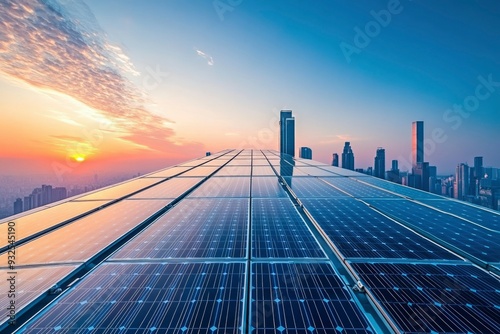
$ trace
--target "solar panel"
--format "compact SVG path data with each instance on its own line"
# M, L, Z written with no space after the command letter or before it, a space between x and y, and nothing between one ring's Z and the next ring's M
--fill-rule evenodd
M191 168L192 167L187 167L183 166L185 167L173 167L160 171L148 174L143 177L147 178L152 177L157 177L162 178L171 177L179 174Z
M252 268L252 285L251 322L252 333L374 333L365 317L353 300L349 290L336 274L331 266L325 263L307 264L275 263L253 263Z
M406 200L397 200L367 199L366 201L381 211L394 217L408 226L414 226L450 244L459 248L481 260L488 262L500 262L500 239L497 232L493 232L479 226L452 216L437 211L419 204Z
M16 248L16 256L19 262L24 265L33 264L65 262L83 262L90 258L158 211L167 205L164 200L125 200L87 216ZM7 263L7 252L0 256L0 263Z
M358 182L354 179L343 177L320 177L324 180L330 184L343 190L344 191L357 198L402 198L402 197L374 187L368 185L360 182Z
M215 174L213 175L216 176L247 176L249 177L251 173L251 166L243 166L231 165L227 165L224 167Z
M130 197L129 199L141 199L172 198L176 198L180 196L194 186L200 182L204 178L198 177L184 177L182 178L176 178L168 180L160 184L138 193Z
M23 332L52 333L52 332L79 333L90 332L99 333L237 333L242 323L243 289L244 283L244 264L236 263L131 264L106 263L99 267L77 285L24 327Z
M363 283L374 295L397 325L402 332L409 333L500 333L500 281L483 271L471 265L419 264L359 263L352 263L353 268L357 271Z
M445 211L464 218L472 221L480 225L494 230L500 233L500 214L492 212L487 210L462 203L451 200L444 199L442 200L418 200L421 202L443 211Z
M191 193L188 197L250 197L250 181L249 177L214 177L209 179Z
M7 283L11 283L7 280L11 276L7 270L4 271L2 277L2 292L0 295L0 303L6 307L10 304L10 300L14 300L17 313L25 308L30 303L36 299L65 277L78 266L74 265L65 265L63 266L53 266L18 268L15 269L15 283L13 284L15 287L15 298L9 298L9 288ZM8 312L6 309L2 314L0 320L0 324L8 320L6 316Z
M283 187L280 182L279 179L275 177L252 177L252 198L283 198L288 197L287 193L284 191Z
M311 176L334 176L336 175L328 171L312 166L299 166L299 170Z
M325 256L318 243L297 211L289 199L271 198L267 199L252 199L252 214L251 218L252 230L252 258L324 258Z
M110 201L87 201L83 202L66 202L34 213L30 213L18 218L9 220L15 222L16 230L16 238L17 242L28 237L45 230L53 226L63 222L81 214L83 214L99 207L109 202ZM1 235L7 236L8 222L0 224ZM0 241L0 247L4 247L8 246L8 242L7 237Z
M401 195L406 196L413 199L443 199L443 197L439 196L426 192L391 182L374 177L370 177L357 177L358 181L370 184L384 189L385 190L397 193Z
M376 212L363 203L354 199L303 199L302 201L305 207L337 248L346 258L391 258L414 259L442 259L459 260L459 258L448 251L425 239L413 232Z
M244 258L246 253L247 233L249 216L248 211L249 199L185 199L164 215L133 239L112 256L113 259L157 259L180 258Z
M338 197L342 197L346 198L350 196L336 189L322 181L316 178L312 177L293 177L289 178L285 177L285 180L297 197L301 198L305 198Z
M265 166L255 166L255 164L252 168L252 175L257 176L274 176L276 175L273 170L269 165Z
M156 178L139 178L114 186L109 187L104 189L93 192L87 195L84 195L75 199L75 200L79 201L90 200L111 200L121 198L137 191L145 188L161 181Z
M201 177L207 177L219 168L218 166L200 166L186 172L181 175L184 177L190 176Z

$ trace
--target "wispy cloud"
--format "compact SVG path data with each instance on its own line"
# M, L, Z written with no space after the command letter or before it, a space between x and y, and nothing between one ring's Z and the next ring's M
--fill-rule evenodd
M204 52L200 50L196 49L195 50L197 54L197 55L205 59L206 60L208 65L212 66L214 65L214 61L212 57Z
M164 150L169 136L173 136L173 130L165 127L168 120L152 113L145 106L145 96L141 89L133 85L129 77L139 75L132 63L120 47L112 44L101 29L91 11L83 1L47 0L43 1L29 0L1 0L0 5L0 75L27 83L33 87L63 94L73 98L96 110L115 124L124 139L137 141L154 149ZM163 141L163 145L158 145L159 141Z

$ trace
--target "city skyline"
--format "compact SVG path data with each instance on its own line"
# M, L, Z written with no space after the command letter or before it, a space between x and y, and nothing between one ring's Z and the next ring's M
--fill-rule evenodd
M500 125L498 113L500 73L496 72L500 50L493 41L500 35L500 28L496 20L500 5L492 0L472 3L389 1L348 4L336 1L316 5L258 1L244 2L221 9L210 3L152 3L99 1L51 2L2 2L0 14L5 34L0 41L0 89L3 93L0 121L4 126L1 132L0 174L51 173L55 180L72 175L114 170L140 172L149 171L230 147L277 149L279 140L279 111L291 108L301 125L296 127L295 147L310 146L316 160L331 164L332 152L341 152L343 142L350 141L356 152L356 166L366 168L373 165L373 154L378 146L386 149L386 161L399 160L400 170L410 170L411 141L408 135L410 122L421 119L426 125L426 160L438 167L438 173L452 175L459 162L472 163L474 157L483 156L485 166L500 166L500 157L495 146ZM376 33L365 28L374 27Z

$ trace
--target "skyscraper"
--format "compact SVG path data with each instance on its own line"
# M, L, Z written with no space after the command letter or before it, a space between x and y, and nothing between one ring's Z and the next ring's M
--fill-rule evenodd
M14 203L13 205L14 209L14 214L17 214L23 212L23 202L21 198L17 198Z
M295 121L291 110L281 110L280 115L280 153L288 154L294 157L295 155Z
M379 147L376 152L376 156L374 160L374 176L380 178L385 179L385 149Z
M480 179L484 177L483 164L483 157L475 157L474 160L474 175L476 179Z
M469 184L469 168L467 164L463 163L460 163L456 168L455 180L454 185L454 197L461 200L468 194Z
M305 159L312 159L312 152L311 148L307 147L301 147L300 150L299 157Z
M339 167L339 155L337 153L333 153L332 164L332 166Z
M342 168L353 170L355 169L354 159L354 155L352 149L350 145L350 142L345 142L345 144L342 155Z
M417 165L424 162L424 125L423 121L414 121L412 124L412 165L413 169L416 169Z

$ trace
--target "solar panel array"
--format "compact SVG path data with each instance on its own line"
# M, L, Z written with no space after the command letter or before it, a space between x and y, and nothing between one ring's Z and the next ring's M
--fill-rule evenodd
M52 205L21 214L0 222L3 234L10 220L17 226L16 273L18 280L16 300L18 325L9 327L5 314L0 330L23 333L417 333L500 333L500 215L496 212L314 161L283 156L274 151L244 150L226 150ZM8 272L8 244L3 240L0 268ZM0 299L5 306L10 302L6 293ZM58 288L63 291L55 297L51 293Z

